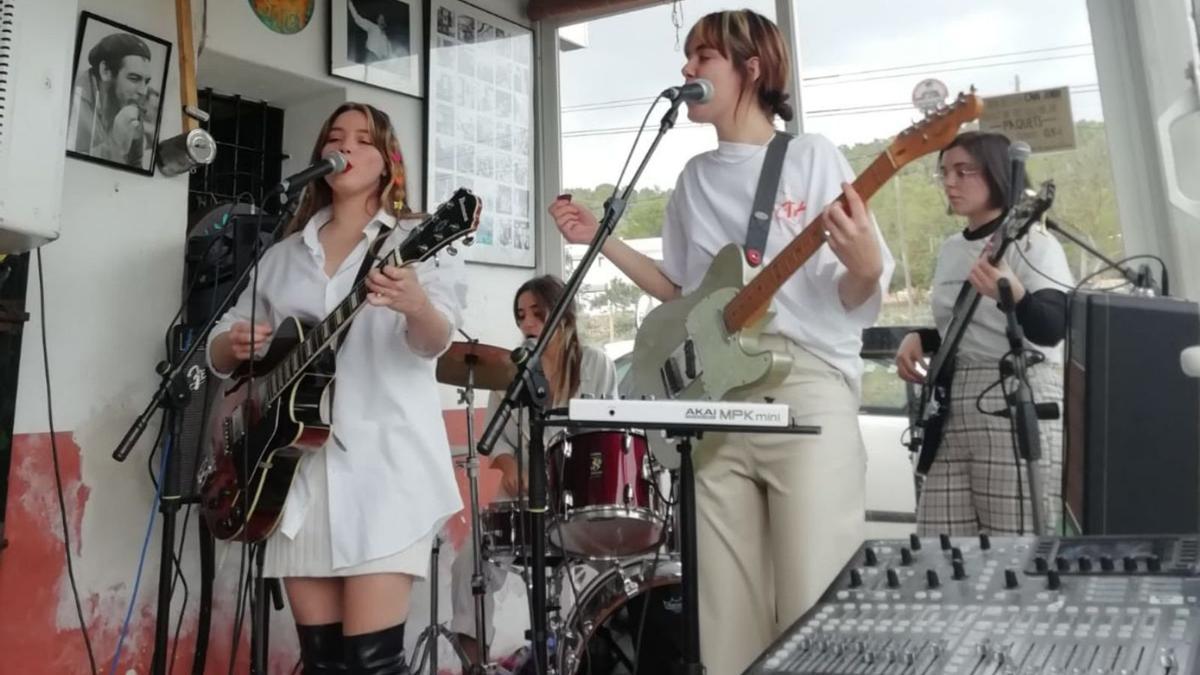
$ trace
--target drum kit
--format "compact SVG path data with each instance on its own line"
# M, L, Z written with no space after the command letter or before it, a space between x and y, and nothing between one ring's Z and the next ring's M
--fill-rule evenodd
M559 674L666 673L681 657L681 568L674 542L673 475L652 456L644 433L627 428L560 431L546 445L549 509L545 521L547 597L560 599L560 603L550 603L548 623L554 646L550 667ZM529 587L531 517L523 498L480 506L478 487L479 459L474 449L473 398L475 389L503 390L517 373L508 350L471 341L455 342L437 363L436 375L440 382L459 387L460 401L467 406L468 452L462 460L469 482L472 541L476 551L472 582L478 652L483 665L471 664L454 636L437 621L437 583L431 578L431 625L419 636L413 656L413 672L437 672L437 644L439 635L451 642L463 664L463 672L503 672L497 665L488 663L487 627L483 625L484 562L518 573Z

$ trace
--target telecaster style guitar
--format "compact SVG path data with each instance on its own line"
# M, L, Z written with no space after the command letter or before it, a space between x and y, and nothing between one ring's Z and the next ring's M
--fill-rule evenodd
M320 449L331 434L330 422L324 416L334 380L335 341L366 303L367 286L360 280L346 298L321 322L311 327L290 316L276 328L267 353L253 363L253 378L246 363L234 375L234 380L214 415L209 431L214 451L201 472L201 510L213 535L222 540L234 539L253 543L265 539L276 527L302 453ZM405 266L427 260L458 239L468 236L477 229L483 202L466 189L459 189L377 264Z
M772 316L768 309L775 292L824 244L825 218L822 212L768 264L759 270L746 266L741 245L726 245L714 258L699 288L683 297L659 306L647 315L636 336L631 366L620 390L627 398L646 397L665 399L720 401L735 398L752 388L779 384L791 369L791 356L766 350L758 345L758 337ZM901 132L852 184L865 202L903 166L950 143L963 123L979 118L983 104L974 93L960 94L954 103L927 114L924 119ZM653 435L650 442L658 458L670 467L674 453L664 437ZM837 198L845 205L844 194Z
M964 282L956 299L951 319L940 346L931 359L921 391L910 439L910 450L918 453L917 470L922 476L928 471L936 455L949 409L950 389L954 371L952 365L963 336L981 299L979 292L968 282ZM1043 183L1037 195L1026 195L1007 213L990 240L991 252L987 258L993 264L998 263L1012 243L1022 238L1052 205L1056 188L1051 180Z

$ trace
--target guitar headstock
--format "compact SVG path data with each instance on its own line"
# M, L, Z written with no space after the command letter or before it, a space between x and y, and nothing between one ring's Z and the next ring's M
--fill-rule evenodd
M1055 196L1055 184L1051 179L1041 183L1039 190L1035 193L1028 191L1023 194L1021 198L1007 213L995 235L1009 241L1014 241L1024 236L1035 223L1039 222L1045 212L1052 206Z
M942 149L956 137L962 124L978 119L983 109L982 101L973 90L969 93L960 93L953 103L939 108L926 114L923 119L900 132L888 147L888 154L897 169L929 153Z
M478 228L482 207L482 200L477 196L465 188L459 188L448 200L444 202L426 219L412 231L398 247L397 251L401 262L417 262L428 259L457 240L471 236ZM467 240L464 244L468 245L472 242Z

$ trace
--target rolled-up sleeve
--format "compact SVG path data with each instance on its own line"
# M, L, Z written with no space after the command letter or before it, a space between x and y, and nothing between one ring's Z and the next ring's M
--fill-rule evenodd
M447 320L449 327L446 342L431 357L435 358L445 352L453 341L453 337L464 322L463 314L467 304L467 288L464 262L461 255L452 256L443 252L433 259L422 262L417 269L418 278L431 304Z

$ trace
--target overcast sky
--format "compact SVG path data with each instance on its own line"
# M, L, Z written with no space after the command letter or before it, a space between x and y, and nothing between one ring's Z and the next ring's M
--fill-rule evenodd
M891 137L918 118L910 100L913 87L923 78L940 78L953 94L974 85L983 96L1012 93L1018 81L1022 90L1071 85L1073 114L1076 119L1102 120L1085 0L1012 0L970 3L959 0L796 0L796 11L801 53L805 131L825 134L840 145ZM564 186L573 188L614 182L634 138L633 131L602 133L639 125L655 93L682 80L683 53L677 46L671 4L588 23L589 47L561 54ZM671 187L687 157L717 145L712 127L690 128L683 114L660 147L638 186ZM774 18L774 0L754 0L733 4L716 0L686 0L678 5L684 17L678 39L681 43L688 29L702 14L719 9L748 7ZM648 141L666 108L661 104L651 118Z

